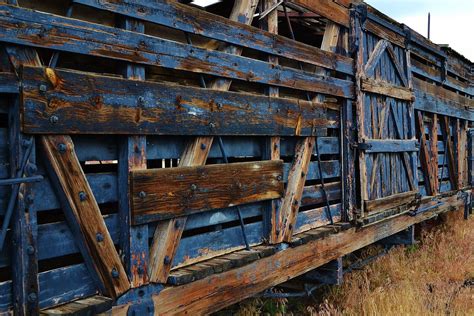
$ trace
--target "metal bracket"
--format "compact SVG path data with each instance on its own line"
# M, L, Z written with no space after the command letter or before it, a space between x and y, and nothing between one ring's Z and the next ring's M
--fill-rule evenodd
M372 145L364 142L362 142L357 144L357 148L360 150L367 151L365 150L370 150L372 147Z

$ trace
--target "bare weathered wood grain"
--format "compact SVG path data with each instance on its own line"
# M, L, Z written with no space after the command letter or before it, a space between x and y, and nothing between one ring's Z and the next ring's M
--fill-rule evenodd
M140 216L140 222L145 222L147 217L151 221L187 215L212 209L223 208L259 201L280 198L283 193L283 164L281 160L270 161L252 162L210 165L206 166L135 170L131 172L131 194L133 205L133 216L135 221Z

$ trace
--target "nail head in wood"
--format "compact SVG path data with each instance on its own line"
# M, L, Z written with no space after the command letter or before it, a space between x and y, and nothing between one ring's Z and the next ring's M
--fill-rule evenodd
M80 201L85 201L87 199L87 195L84 191L80 191L79 193L79 197Z
M58 143L58 149L60 153L64 153L66 151L67 147L64 143L60 143L59 145Z
M139 193L139 197L143 199L144 198L145 198L147 194L145 193L147 192L141 191Z
M96 234L96 238L97 242L102 242L104 239L103 235L99 232Z
M119 277L119 274L116 268L114 267L111 272L111 276L116 279Z
M58 116L54 115L52 115L49 120L51 122L49 123L56 124L59 120Z

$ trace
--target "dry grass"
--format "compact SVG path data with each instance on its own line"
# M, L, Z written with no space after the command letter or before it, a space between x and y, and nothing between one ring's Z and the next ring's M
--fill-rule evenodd
M258 300L251 300L241 304L238 314L245 315L266 314L307 315L474 315L474 289L472 283L474 279L474 220L451 219L448 223L424 233L419 244L415 246L394 248L387 256L379 258L362 270L346 275L342 286L331 288L321 300L325 303L319 304L312 302L289 302L294 308L283 306L285 302L279 302L279 308L268 310L265 306L270 304L266 301Z

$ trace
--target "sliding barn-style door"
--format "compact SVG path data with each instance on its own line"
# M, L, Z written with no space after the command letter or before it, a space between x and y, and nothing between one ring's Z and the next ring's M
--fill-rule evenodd
M418 190L417 183L417 142L415 136L415 121L408 54L405 49L374 33L365 27L364 14L360 14L360 10L354 12L353 28L356 46L356 92L357 96L356 105L358 137L357 147L359 154L361 216L366 224L369 218L379 219L396 213L405 209L399 207L410 203L414 200Z

